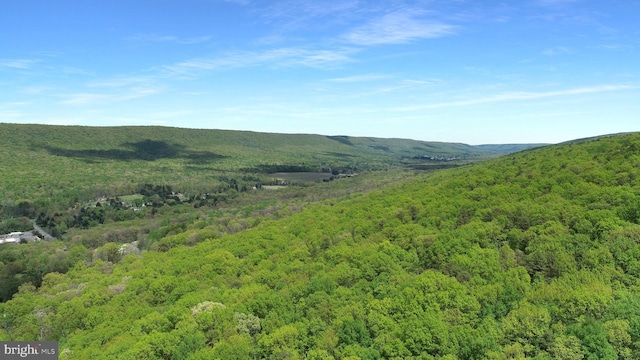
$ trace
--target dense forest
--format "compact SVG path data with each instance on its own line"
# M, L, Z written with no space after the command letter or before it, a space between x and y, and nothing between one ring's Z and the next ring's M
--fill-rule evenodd
M145 213L131 214L127 209L147 204L157 207L185 202L198 206L214 206L251 189L278 182L268 174L282 172L316 172L336 175L370 171L402 171L408 169L435 169L461 165L535 145L474 147L464 144L340 136L270 134L239 131L201 130L158 127L97 127L0 124L0 137L7 140L7 146L0 147L0 162L3 172L0 182L0 234L22 230L29 225L28 219L35 220L55 237L61 237L70 228L86 228L107 222L143 217ZM111 207L94 208L98 202Z
M241 231L255 224L259 217L283 207L298 208L301 203L340 196L346 192L360 192L394 178L398 178L411 169L431 170L458 166L537 145L497 146L474 147L465 144L340 136L270 134L241 131L201 130L160 127L100 127L0 124L0 136L8 141L7 146L0 147L0 235L31 230L35 223L60 241L44 244L25 244L19 248L0 247L0 301L9 300L22 284L31 283L37 287L48 272L64 273L80 260L106 256L111 251L95 250L109 243L134 243L135 252L167 247L165 243L158 241L166 235L196 227L215 226L217 235ZM365 175L341 185L319 186L316 182L350 177L356 174ZM255 191L269 189L273 184L279 192ZM301 188L283 191L283 185ZM292 197L300 201L291 207ZM181 219L177 225L170 222L175 218Z
M213 192L226 185L224 179L234 179L239 181L243 175L283 171L326 171L330 168L342 172L375 170L426 165L433 162L424 157L455 158L459 164L517 150L513 148L482 148L464 144L431 142L408 140L293 134L273 134L239 131L170 128L166 127L100 127L0 124L0 136L7 144L0 148L0 162L4 175L0 183L0 203L4 206L16 204L21 200L32 200L43 206L67 205L101 196L114 196L133 193L140 184L170 185L179 193Z
M467 166L424 173L404 173L378 187L359 178L361 191L344 190L335 196L297 204L265 202L251 208L247 195L244 212L225 213L220 209L191 209L150 230L150 251L128 252L116 235L95 249L90 260L79 261L91 233L78 233L71 249L51 248L67 260L67 273L47 273L39 284L23 283L13 299L0 304L0 340L60 340L60 359L586 359L635 359L640 353L640 134L623 134L532 149ZM305 196L303 189L288 189L293 199ZM163 205L157 212L170 211Z

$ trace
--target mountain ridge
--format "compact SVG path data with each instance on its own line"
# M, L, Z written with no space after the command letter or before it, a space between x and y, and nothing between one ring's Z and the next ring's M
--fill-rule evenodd
M242 176L237 169L259 170L263 165L305 169L309 171L326 171L330 168L345 172L351 172L394 167L398 168L433 167L426 157L430 156L455 157L457 165L497 156L495 152L487 151L465 144L429 142L411 140L346 137L304 134L300 135L263 133L243 131L186 129L154 126L98 127L16 124L0 124L0 137L8 140L9 145L0 149L0 165L8 170L8 180L13 184L10 188L0 181L0 201L37 198L46 193L53 194L62 192L64 188L80 189L85 192L93 188L116 195L123 195L131 191L130 183L163 183L179 188L184 182L190 182L207 191L207 174Z

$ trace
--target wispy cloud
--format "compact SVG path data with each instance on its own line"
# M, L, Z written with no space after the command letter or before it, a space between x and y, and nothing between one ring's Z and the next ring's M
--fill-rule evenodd
M601 12L591 11L587 8L581 6L577 6L567 9L563 6L570 4L570 1L549 1L546 5L541 4L542 11L538 13L534 11L528 18L534 21L541 20L545 22L558 23L571 26L576 26L590 28L594 29L602 35L613 35L617 33L616 29L606 25L606 18Z
M41 60L27 59L0 59L0 67L5 67L17 69L29 69L35 64L39 62Z
M0 121L7 122L16 121L23 117L24 113L18 109L23 109L31 103L27 102L9 102L7 103L0 103Z
M186 45L197 44L201 43L206 42L212 39L212 36L205 36L185 38L171 35L144 34L143 34L138 34L128 39L135 41L151 42L162 43L170 43Z
M547 56L554 56L566 54L571 54L572 50L566 47L561 46L557 46L557 47L550 48L543 50L543 54Z
M629 50L634 48L634 46L629 44L602 44L595 46L595 47L599 49L612 50L618 51L623 50Z
M427 109L468 106L490 103L494 103L510 101L529 100L558 97L597 93L635 89L636 87L625 85L604 85L600 86L578 88L544 92L506 92L494 95L463 100L437 103L408 107L397 109L401 111L413 111Z
M365 82L378 80L388 78L391 76L387 75L367 74L365 75L358 75L346 77L326 79L325 81L329 82L342 83L346 83Z
M94 88L126 88L138 86L149 86L153 79L149 77L137 76L130 76L128 77L120 77L108 79L99 80L91 82L88 86Z
M319 68L337 65L353 61L350 56L356 50L347 48L341 49L327 49L280 48L257 52L251 52L247 51L230 53L216 58L206 58L192 59L175 64L162 67L161 69L166 75L173 76L192 76L199 72L263 66L276 67L288 67L299 66Z
M373 90L359 95L369 95L389 93L396 92L414 92L421 88L430 87L442 83L442 81L433 79L434 80L423 80L405 79L398 82L386 84Z
M160 93L162 89L158 87L140 86L132 87L123 91L108 93L86 92L61 95L62 100L58 103L65 105L81 105L102 104L106 104L125 101L149 96Z
M435 38L451 35L457 30L456 26L434 21L416 18L414 12L404 10L386 15L365 25L356 28L344 36L345 40L350 43L363 46L387 44L400 44L409 43L420 39Z
M325 0L321 2L314 0L287 0L283 1L272 2L269 6L261 10L263 20L269 23L276 23L285 29L292 29L307 26L310 22L314 22L314 27L325 26L329 23L333 23L342 21L346 18L352 18L354 13L361 10L361 3L356 0ZM317 22L322 19L322 23Z
M92 74L92 72L81 68L70 66L60 66L58 67L48 67L52 70L58 73L61 73L69 75L88 75Z
M242 5L246 5L250 3L250 1L248 0L223 0L224 2L237 4Z
M53 91L53 87L45 86L37 86L33 85L35 86L28 86L23 88L19 90L19 92L24 93L31 95L36 95L45 93Z
M146 116L147 118L158 119L169 119L182 118L196 113L196 111L190 110L177 110L173 111L169 111L155 112L150 113Z
M93 93L75 93L73 94L60 95L64 99L59 103L66 105L83 105L101 102L107 101L111 97L110 95Z
M539 5L548 7L552 7L565 6L571 4L576 3L580 0L538 0L537 3Z
M17 107L22 107L27 106L31 104L30 102L22 101L18 101L14 102L0 103L0 109L7 108L12 107L10 108Z
M71 66L61 66L49 65L41 59L0 59L0 68L4 67L6 68L22 70L29 70L34 68L36 64L42 64L39 68L39 70L44 70L49 73L55 74L76 75L86 75L90 73L87 70ZM44 56L55 57L52 55L42 55Z
M0 120L3 122L9 122L22 117L23 113L19 111L15 110L7 110L0 108Z
M61 52L55 51L39 51L34 53L35 56L42 57L57 58L61 56L62 54Z

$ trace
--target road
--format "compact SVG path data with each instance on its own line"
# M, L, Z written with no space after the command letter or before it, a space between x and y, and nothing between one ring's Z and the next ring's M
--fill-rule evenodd
M45 240L54 240L55 238L49 234L43 229L36 224L34 220L33 224L34 230L38 232L43 236Z

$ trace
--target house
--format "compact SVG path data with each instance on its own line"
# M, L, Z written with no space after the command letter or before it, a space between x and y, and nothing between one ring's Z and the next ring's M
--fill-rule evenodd
M11 243L19 243L20 239L18 238L12 237L9 237L5 238L0 238L0 244Z
M38 241L41 239L32 232L34 231L30 231L26 232L14 232L7 234L0 235L0 244L11 243L17 244L25 241L28 242L34 241Z

